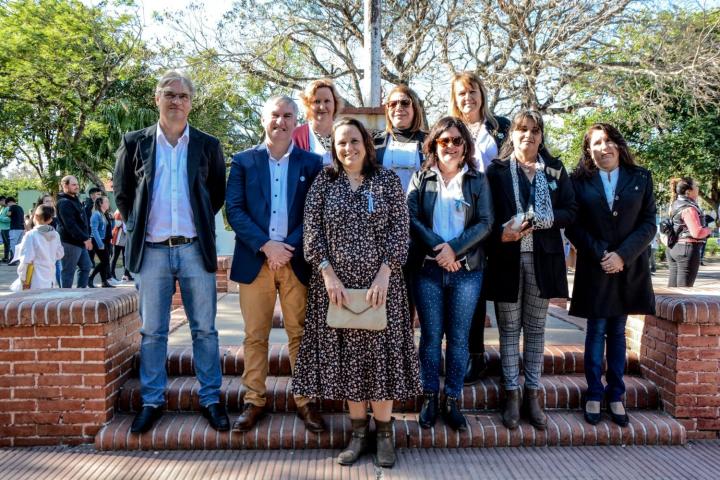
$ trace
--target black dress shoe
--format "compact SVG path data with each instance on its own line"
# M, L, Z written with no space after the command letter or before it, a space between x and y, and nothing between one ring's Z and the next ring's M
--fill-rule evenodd
M213 428L218 431L228 431L230 428L229 418L225 406L219 403L214 403L201 408L201 413L208 421Z
M608 412L613 422L621 427L626 427L629 423L629 417L626 410L624 414L618 414L614 413L610 407L610 404L608 404Z
M602 417L601 412L594 413L588 412L587 407L587 400L584 400L583 404L583 408L584 418L586 422L592 425L597 425L601 421Z
M488 367L483 354L470 354L464 379L464 385L472 385L477 383L487 376Z
M162 407L147 406L143 406L141 411L136 416L131 427L131 433L144 433L152 429L154 424L162 415Z
M456 398L446 397L442 406L442 415L447 425L454 430L459 431L467 431L467 423L465 418L458 408Z

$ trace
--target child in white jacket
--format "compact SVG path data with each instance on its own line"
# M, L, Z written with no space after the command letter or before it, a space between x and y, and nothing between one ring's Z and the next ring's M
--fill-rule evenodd
M30 289L52 288L57 287L55 274L56 266L56 261L63 257L64 252L59 235L51 225L54 214L54 207L41 205L36 208L34 215L35 227L24 235L21 243L17 248L20 261L17 271L18 279L9 287L14 292ZM31 278L28 278L31 270ZM28 268L32 265L32 269Z

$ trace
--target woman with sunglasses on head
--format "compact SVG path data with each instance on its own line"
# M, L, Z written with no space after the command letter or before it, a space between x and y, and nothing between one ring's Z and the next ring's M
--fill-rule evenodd
M318 79L309 83L300 95L308 122L295 128L292 137L294 144L304 150L312 152L322 156L324 165L330 164L332 160L331 151L331 137L334 119L343 106L343 101L338 93L334 84L331 79Z
M413 173L420 169L423 161L422 146L426 136L424 118L424 112L421 101L416 93L406 85L398 85L391 90L384 105L385 109L386 130L375 139L376 152L378 163L396 172L400 178L404 190L406 192Z
M489 165L496 157L507 135L510 123L507 118L493 115L490 111L487 101L487 90L479 76L472 72L460 72L453 75L450 85L449 114L463 120L473 136L475 156L479 171L484 172ZM470 355L465 376L465 385L475 384L485 377L487 368L484 356L484 333L486 313L486 301L483 296L478 303L474 315L469 340Z
M568 227L575 219L576 206L572 185L562 162L544 152L544 124L541 116L537 111L525 110L515 115L511 124L508 140L503 146L497 159L493 160L487 171L495 214L492 232L488 241L488 265L486 273L485 290L488 300L493 300L500 334L500 345L505 401L501 419L507 428L514 429L519 426L521 398L519 378L520 366L519 344L521 329L523 332L523 361L525 381L523 411L532 425L543 431L548 422L539 402L540 378L544 360L544 339L546 316L550 298L568 298L563 240L559 229Z
M594 425L601 420L601 404L604 399L608 400L611 419L620 426L626 426L629 420L623 404L626 349L625 326L628 314L655 314L654 299L647 248L656 233L656 210L652 179L649 171L636 165L625 140L614 126L604 123L598 123L588 128L583 139L581 158L572 174L572 181L578 206L577 221L564 231L577 250L577 258L570 314L587 319L584 362L584 367L588 388L584 398L584 416L587 422ZM607 367L606 374L607 388L602 385L603 353L606 352Z
M462 431L467 429L466 420L459 410L458 400L461 396L468 355L468 336L473 315L482 287L485 258L482 241L488 234L493 221L492 205L486 176L478 170L473 156L474 144L469 131L460 119L448 116L438 121L429 134L424 146L425 160L421 170L414 174L408 190L408 202L411 224L411 255L407 264L413 271L413 291L421 326L421 335L419 351L424 399L419 419L422 428L432 428L439 412L452 429ZM444 398L439 409L439 378L443 335L446 339Z

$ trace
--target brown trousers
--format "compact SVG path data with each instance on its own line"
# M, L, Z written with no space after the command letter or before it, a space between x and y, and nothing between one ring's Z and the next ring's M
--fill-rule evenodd
M249 284L239 283L239 300L245 326L243 383L246 389L244 402L263 407L266 402L266 379L268 372L268 347L274 309L277 297L279 296L285 329L288 337L288 345L291 367L294 373L295 363L304 329L307 298L307 288L298 279L289 264L272 272L265 262L254 281ZM300 396L295 396L295 401L299 408L308 403L310 399Z

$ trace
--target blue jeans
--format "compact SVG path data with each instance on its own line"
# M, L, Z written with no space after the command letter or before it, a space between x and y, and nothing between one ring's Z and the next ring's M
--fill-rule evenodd
M165 389L167 381L166 362L171 303L177 279L180 286L183 304L190 326L193 344L193 356L196 374L201 386L199 391L200 403L203 407L218 402L222 378L219 353L218 333L215 328L216 306L216 274L205 269L198 241L190 244L174 247L151 245L146 243L141 268L135 281L140 295L140 314L142 318L140 376L143 406L159 406L165 403Z
M469 356L468 347L469 333L475 308L480 296L483 276L482 271L469 271L462 269L456 272L449 272L441 268L433 261L428 261L414 278L413 284L416 304L421 326L421 333L419 353L423 390L427 393L439 393L439 378L443 333L446 338L445 382L444 392L447 397L459 398L462 393L464 377Z
M584 366L588 388L586 396L588 400L601 401L605 395L610 402L621 401L625 391L623 377L625 368L626 350L625 328L627 315L604 318L588 318L587 323L587 331L585 343ZM606 374L607 388L603 387L602 381L603 353L606 348L607 368Z
M89 256L88 251L85 247L81 247L67 243L63 243L64 255L62 259L62 272L61 276L62 280L61 286L64 288L72 288L75 275L76 266L79 269L77 285L78 288L86 288L88 284L89 273L92 268L92 263Z

